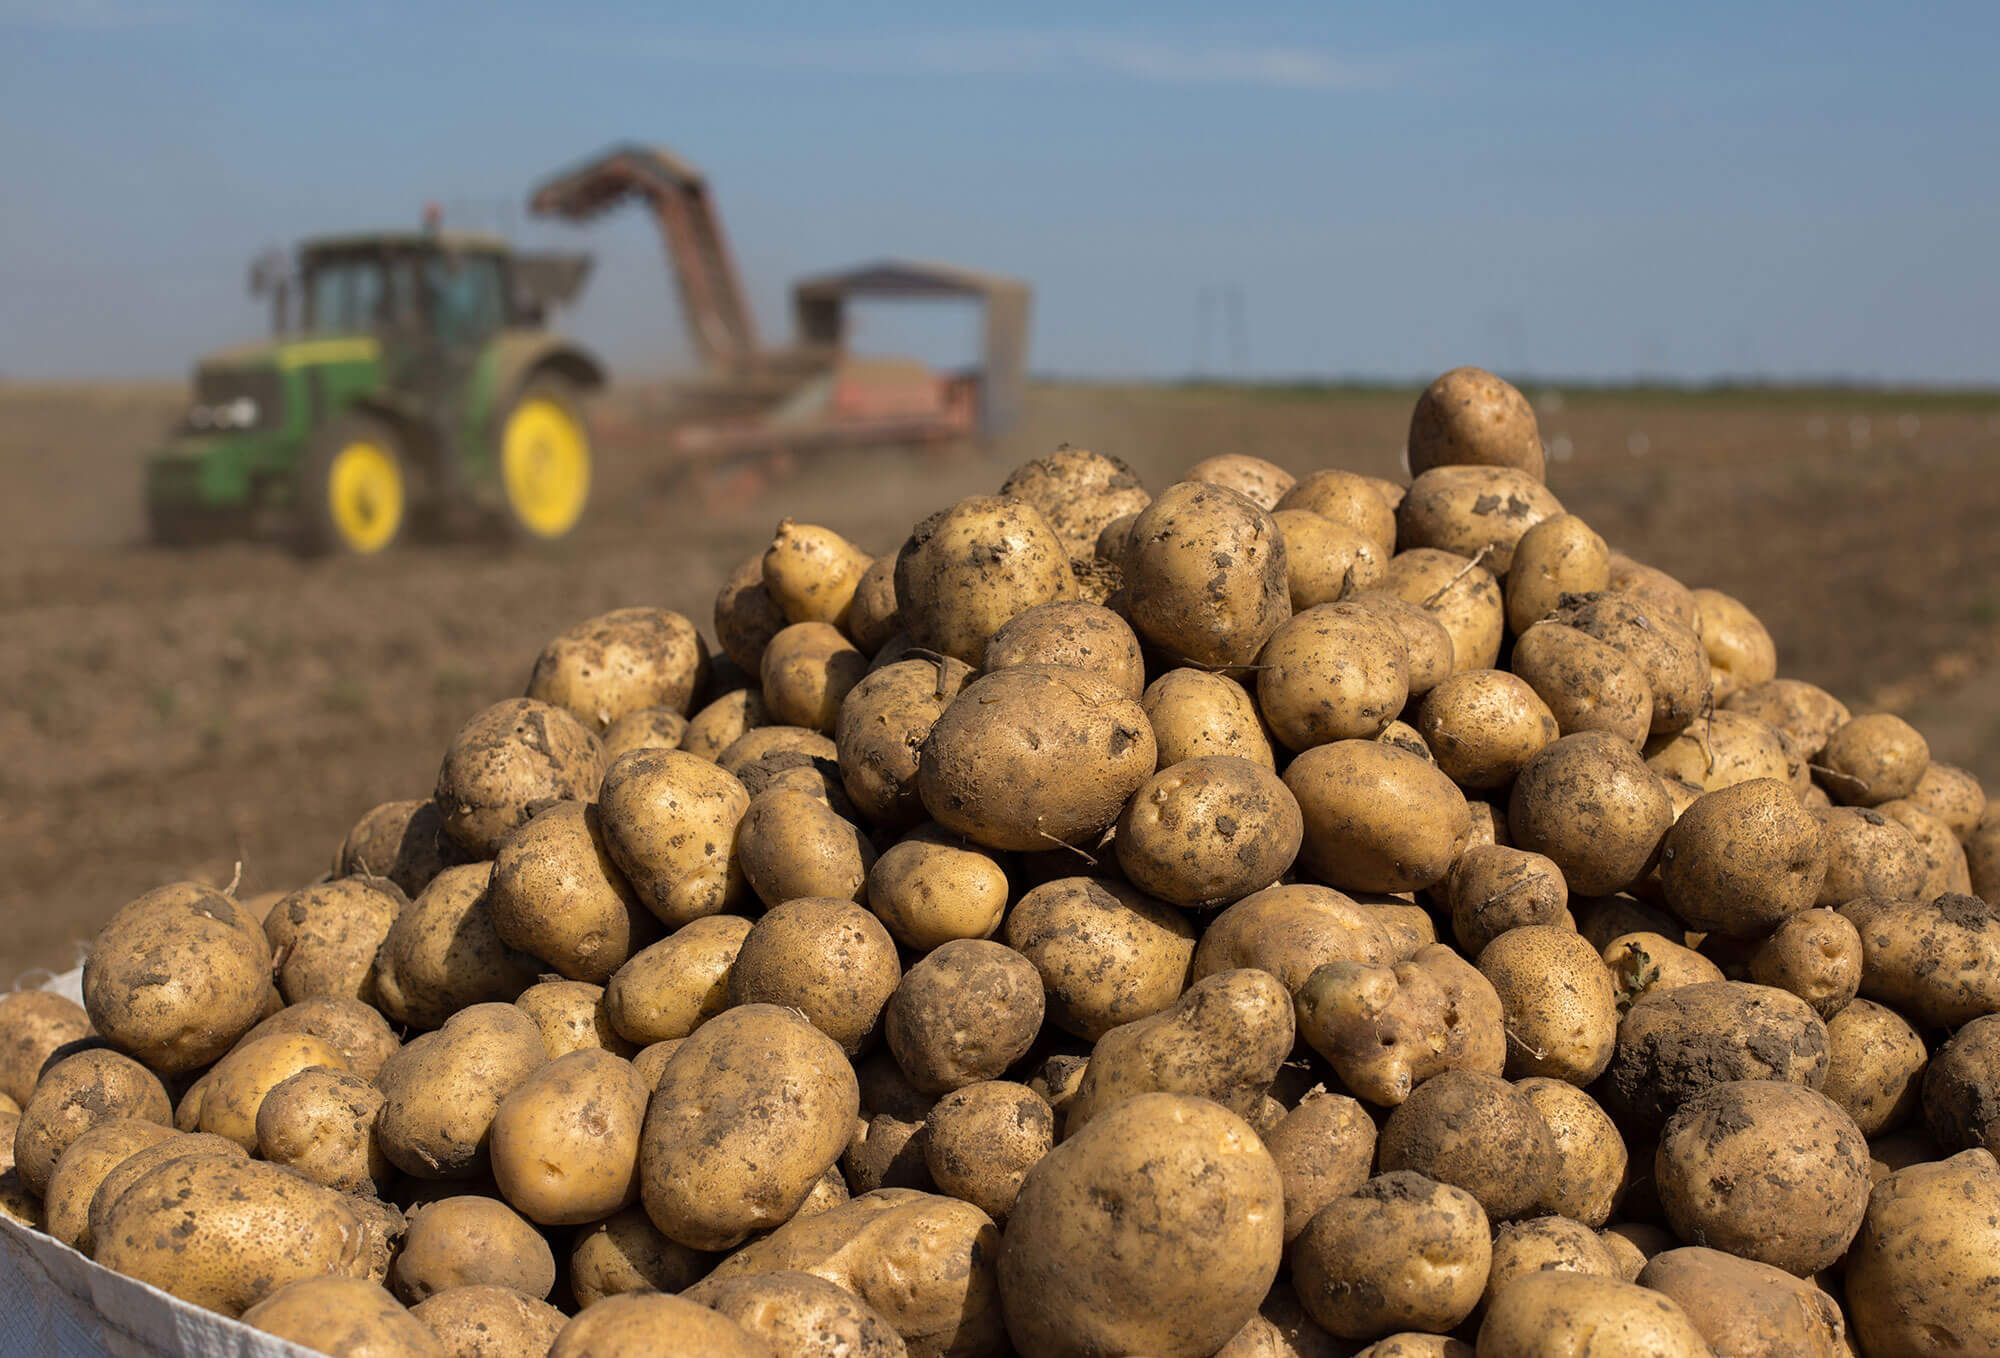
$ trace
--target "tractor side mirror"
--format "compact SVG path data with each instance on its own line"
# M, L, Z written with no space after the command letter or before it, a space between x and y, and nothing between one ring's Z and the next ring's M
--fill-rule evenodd
M249 291L253 298L271 298L273 333L282 333L285 328L290 278L290 262L281 251L270 250L253 260L249 275Z

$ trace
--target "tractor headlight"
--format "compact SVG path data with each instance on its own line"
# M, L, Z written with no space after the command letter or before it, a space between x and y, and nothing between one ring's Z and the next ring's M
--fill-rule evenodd
M256 425L259 414L258 404L253 398L245 395L228 402L222 409L229 427L242 428L250 428Z

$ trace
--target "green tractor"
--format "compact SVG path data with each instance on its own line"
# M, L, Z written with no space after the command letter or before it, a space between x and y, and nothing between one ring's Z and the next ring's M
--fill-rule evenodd
M496 237L430 229L312 240L298 248L295 266L282 258L262 260L252 271L252 290L273 299L274 338L209 355L195 367L192 404L169 440L146 459L145 499L151 533L159 543L180 544L273 526L305 552L376 554L419 526L485 521L529 541L560 538L574 528L589 498L592 450L582 400L605 381L599 360L545 328L549 311L575 298L590 270L589 256L518 254Z

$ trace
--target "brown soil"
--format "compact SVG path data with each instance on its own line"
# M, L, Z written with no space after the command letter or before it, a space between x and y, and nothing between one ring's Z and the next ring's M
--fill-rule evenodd
M657 448L629 432L604 454L594 515L574 540L552 551L507 551L476 543L416 546L373 561L299 561L275 546L240 543L182 552L142 546L137 454L170 420L181 394L168 388L0 388L0 886L0 983L27 966L66 966L93 925L142 889L183 876L227 882L240 861L245 892L296 886L322 871L347 826L378 800L428 794L444 742L470 712L519 691L540 643L570 621L613 606L656 602L703 623L723 573L764 541L781 512L834 525L874 551L892 550L916 518L956 496L993 490L1013 463L1065 440L1124 456L1155 487L1200 456L1250 450L1298 470L1327 464L1396 475L1411 396L1050 386L1035 391L1026 425L993 454L851 453L811 462L757 503L716 511L661 467ZM1686 579L1737 593L1772 626L1785 668L1865 705L1893 705L1928 723L1936 757L1967 765L2000 789L2000 406L1908 403L1888 399L1574 395L1543 415L1544 434L1572 451L1550 467L1553 489L1619 546ZM613 398L609 424L635 430L630 395Z

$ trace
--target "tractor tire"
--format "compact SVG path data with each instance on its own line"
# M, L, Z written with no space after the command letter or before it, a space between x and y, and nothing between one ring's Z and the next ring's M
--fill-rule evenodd
M495 423L502 524L509 537L526 542L547 542L562 538L572 531L588 506L592 475L592 443L579 392L573 384L552 374L540 374L528 381Z
M390 548L400 539L411 518L412 484L408 458L400 432L386 420L361 412L350 412L333 420L314 435L299 470L296 488L295 544L304 555L372 555Z

